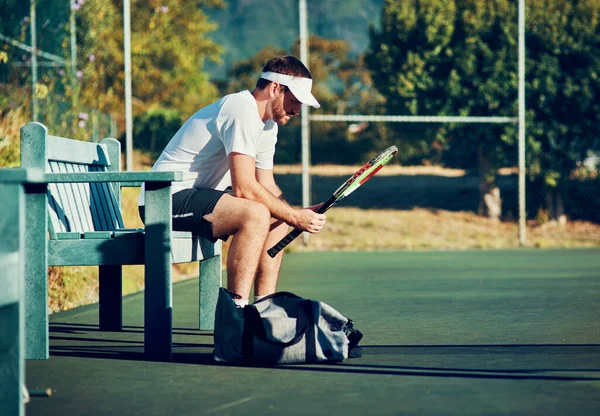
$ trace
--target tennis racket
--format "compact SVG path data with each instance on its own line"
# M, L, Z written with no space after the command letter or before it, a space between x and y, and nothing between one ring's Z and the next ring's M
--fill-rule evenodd
M326 202L321 205L316 211L318 213L324 213L338 202L352 193L373 176L386 164L391 160L398 150L396 146L391 146L384 151L370 160L339 187ZM274 257L303 232L295 228L275 245L267 251L270 257Z

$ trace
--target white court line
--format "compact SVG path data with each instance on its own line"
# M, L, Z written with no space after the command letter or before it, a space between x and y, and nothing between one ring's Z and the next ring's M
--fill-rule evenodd
M256 396L252 396L232 402L209 410L205 412L205 414L216 413L214 412L219 412L228 408L236 406L250 401L258 398L262 396L263 395L258 395Z

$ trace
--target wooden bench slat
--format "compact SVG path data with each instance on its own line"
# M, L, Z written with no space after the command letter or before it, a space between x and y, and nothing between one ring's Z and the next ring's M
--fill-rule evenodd
M91 205L97 207L96 225L95 229L101 231L115 229L111 226L110 209L104 196L104 191L103 187L104 183L94 183L90 184L91 190L90 199L91 197ZM102 170L97 166L89 166L90 172L99 172Z
M66 198L69 208L70 216L72 223L71 231L78 231L82 232L87 230L82 219L82 202L79 196L78 191L76 188L78 184L70 183L72 184L64 184L65 200ZM59 168L61 172L72 173L73 171L69 163L63 162L58 162Z
M90 146L90 142L87 142L54 136L49 135L48 140L52 145L47 147L47 159L52 160L74 163L79 163L87 165L93 165L97 164L105 166L110 163L106 158L106 149L104 145L96 143Z
M111 206L113 211L112 213L114 217L116 226L115 229L124 227L124 221L122 217L120 203L115 194L114 189L110 183L103 184L109 189L108 195L111 201Z
M59 188L59 184L52 183L48 185L48 196L50 208L50 214L51 224L56 232L69 232L68 220L65 217L65 213L63 208L63 204L60 197ZM46 169L52 172L53 171L57 170L56 164L48 161L46 163Z
M90 205L96 209L92 216L94 224L94 229L99 230L104 230L108 229L108 225L106 221L105 207L103 206L101 201L98 196L99 192L98 188L99 184L97 183L90 183Z
M98 196L102 205L105 210L104 213L107 226L106 230L112 230L123 227L123 221L120 215L120 208L118 205L117 200L114 194L113 189L109 183L104 182L98 184ZM92 170L101 171L101 168L93 165Z
M90 212L89 197L89 188L88 184L84 183L74 183L74 189L76 193L76 197L80 203L80 206L78 208L78 213L82 222L83 227L83 231L88 231L93 230L93 223ZM69 172L74 173L79 173L85 169L84 165L78 164L67 164Z
M87 232L83 233L83 238L86 239L111 239L113 236L113 232L109 231L96 231L94 232Z
M82 238L82 233L76 232L60 232L56 233L56 239L61 240L78 240Z
M65 219L65 231L81 231L81 227L78 227L74 213L74 209L72 203L72 197L68 194L70 194L69 184L58 184L57 189L60 203ZM61 162L51 161L51 164L54 164L56 171L66 173L66 168Z
M59 203L55 198L54 195L57 195L57 184L49 184L48 187L47 193L49 209L50 225L55 232L66 232L64 213Z
M78 174L72 174L66 175L58 173L47 172L44 176L45 181L49 183L65 183L84 182L88 183L101 182L114 182L123 183L129 186L141 186L141 183L150 182L179 182L183 180L183 172L178 172L164 171L160 172L152 171L126 172L120 172L108 171L106 172L90 172Z
M120 196L120 187L118 184L104 183L102 185L105 192L103 195L107 200L110 212L111 224L113 225L112 229L124 228L123 219L121 215ZM107 172L117 172L121 169L117 164L112 164L108 150L103 148L108 163L104 169ZM119 153L117 157L121 155Z
M144 234L144 229L119 229L121 230L116 230L113 234L113 238L137 238L136 235L139 234Z
M90 208L90 219L92 224L91 229L95 230L98 229L103 229L99 219L101 215L101 211L97 204L92 203L92 187L95 185L91 183L86 183L87 191L87 203ZM86 165L82 170L82 173L89 173L90 167Z
M63 210L65 218L68 219L68 227L67 231L80 231L80 228L77 223L74 217L73 212L71 201L72 201L72 197L69 193L69 184L59 184L58 189L61 206ZM57 171L66 173L65 165L59 162L55 161L50 161L51 165L54 165Z
M144 234L138 234L135 238L104 239L59 240L50 240L48 243L48 266L86 266L109 265L139 265L145 263L144 248Z

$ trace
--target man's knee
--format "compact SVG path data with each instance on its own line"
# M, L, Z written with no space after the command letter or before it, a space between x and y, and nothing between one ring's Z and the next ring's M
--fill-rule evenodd
M271 215L269 209L263 204L258 202L252 201L248 201L247 207L244 211L244 223L258 227L265 230L266 233L269 228L271 219Z

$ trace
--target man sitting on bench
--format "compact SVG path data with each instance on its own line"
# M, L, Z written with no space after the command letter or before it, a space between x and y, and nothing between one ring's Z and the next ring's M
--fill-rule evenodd
M313 212L318 206L295 210L285 200L280 189L275 182L273 172L273 161L279 125L284 125L294 116L298 114L303 103L319 109L319 104L311 93L312 76L302 62L292 56L272 58L265 66L253 91L243 91L225 96L216 102L198 111L188 119L170 141L153 166L152 171L184 171L184 182L173 183L173 230L190 231L214 242L218 239L227 240L229 236L233 236L229 250L227 264L227 288L242 298L234 301L241 307L247 305L253 283L255 301L275 292L282 259L282 252L272 259L266 251L285 236L289 226L312 233L320 232L325 222L325 215ZM144 193L143 188L139 200L140 215L144 220ZM224 192L230 185L233 193Z

